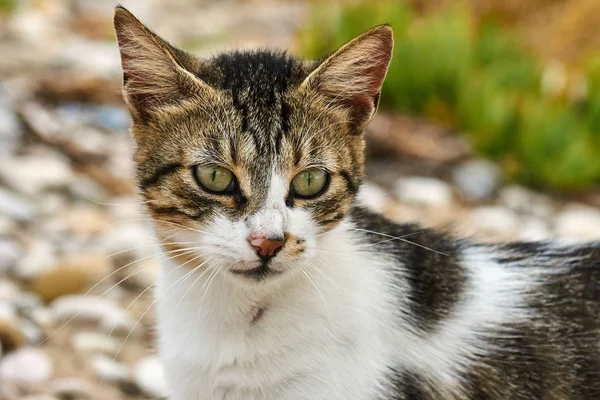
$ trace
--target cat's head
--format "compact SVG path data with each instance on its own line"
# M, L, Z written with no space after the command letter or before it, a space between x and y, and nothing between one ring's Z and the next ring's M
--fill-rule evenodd
M392 30L387 26L378 26L363 34L320 62L296 59L285 54L265 51L228 53L204 60L175 48L149 30L124 8L118 7L114 16L124 73L123 93L132 115L132 132L135 142L138 183L165 250L196 267L201 260L241 279L256 281L301 265L314 257L320 235L334 228L348 213L361 181L364 167L363 129L376 111L380 91L391 57L393 43Z

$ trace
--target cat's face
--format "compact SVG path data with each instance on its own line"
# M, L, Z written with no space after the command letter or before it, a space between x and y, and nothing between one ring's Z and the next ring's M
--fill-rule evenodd
M150 32L125 10L118 7L115 20L125 75L124 94L132 112L139 185L167 255L175 256L191 268L205 262L245 281L259 281L309 263L316 256L319 237L336 226L349 210L363 175L363 128L375 111L380 88L391 56L391 30L386 27L375 28L344 47L322 63L301 61L281 54L262 52L226 54L204 61L175 49Z

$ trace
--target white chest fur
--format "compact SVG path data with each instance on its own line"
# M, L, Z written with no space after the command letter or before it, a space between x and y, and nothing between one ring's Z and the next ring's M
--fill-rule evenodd
M157 292L160 344L167 380L174 400L250 400L254 399L319 400L367 400L375 397L385 376L392 352L387 337L393 326L386 279L382 276L384 269L374 265L378 262L375 255L353 251L350 243L333 237L322 241L328 252L314 260L319 270L309 267L305 270L308 275L297 273L280 286L258 285L254 288L239 286L224 271L211 277L210 271L199 278L200 272L183 278L189 270L167 262L162 265ZM260 309L262 314L253 322Z

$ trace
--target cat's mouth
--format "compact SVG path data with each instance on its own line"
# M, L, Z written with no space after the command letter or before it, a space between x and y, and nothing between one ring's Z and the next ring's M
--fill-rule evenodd
M257 281L261 281L274 276L281 274L282 271L276 270L270 267L268 261L262 261L259 265L253 268L249 269L229 269L235 275L241 276L249 279Z

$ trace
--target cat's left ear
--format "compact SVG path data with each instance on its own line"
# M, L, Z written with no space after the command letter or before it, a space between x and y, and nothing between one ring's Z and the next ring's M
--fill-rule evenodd
M364 33L342 47L322 62L303 82L302 86L309 90L315 90L329 98L332 105L342 105L349 109L352 121L361 130L376 112L381 88L392 56L393 46L393 33L392 28L386 25L380 25Z

